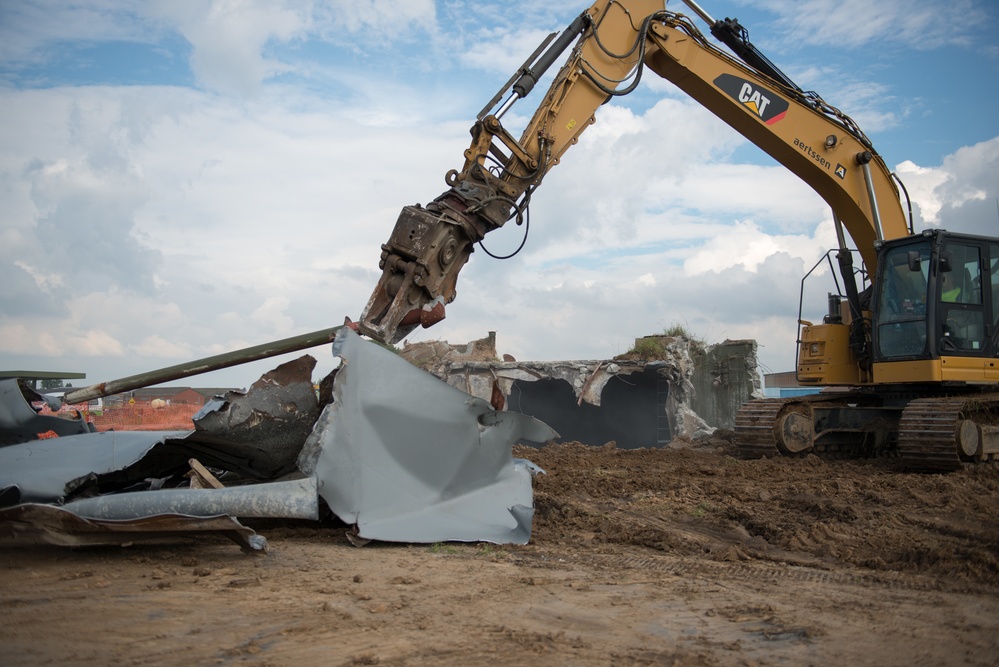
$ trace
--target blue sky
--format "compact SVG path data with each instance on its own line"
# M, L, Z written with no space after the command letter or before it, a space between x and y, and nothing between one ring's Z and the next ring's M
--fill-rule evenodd
M0 368L84 371L92 383L331 326L359 315L378 277L377 257L402 205L430 201L444 190L443 173L460 165L473 117L546 33L566 26L586 3L366 1L21 2L0 3L0 281ZM516 258L499 263L478 251L463 271L447 320L410 338L463 342L497 330L498 348L521 359L605 358L629 349L633 339L679 322L709 341L755 337L767 370L792 369L800 277L835 243L829 210L806 186L679 91L650 74L635 93L610 103L533 198L528 245ZM853 116L905 183L915 203L915 225L999 235L999 50L994 39L999 7L986 0L957 0L944 5L897 0L706 0L700 4L715 18L738 17L760 49L797 82ZM246 386L275 361L192 379L195 384ZM502 253L519 245L522 229L511 225L486 239L489 249ZM829 284L809 284L805 318L820 318ZM513 125L529 116L541 97L540 89L503 119ZM327 350L319 349L320 372L333 366ZM688 14L684 5L670 0L669 9Z

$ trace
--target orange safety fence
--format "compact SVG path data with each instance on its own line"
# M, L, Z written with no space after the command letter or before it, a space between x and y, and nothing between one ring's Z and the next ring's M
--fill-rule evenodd
M151 407L147 405L126 405L121 406L105 407L99 415L94 413L85 416L93 423L98 431L117 430L194 430L192 418L202 407L197 405L175 404L162 407Z
M100 411L90 411L87 404L63 406L60 413L65 416L75 416L77 412L82 413L86 421L93 423L97 431L104 431L193 430L194 426L192 418L202 407L197 405L177 404L155 407L145 404L139 404L115 406L106 406ZM40 414L53 414L44 407Z

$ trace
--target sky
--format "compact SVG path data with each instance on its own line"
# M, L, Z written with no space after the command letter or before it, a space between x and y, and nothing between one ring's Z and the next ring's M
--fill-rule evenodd
M565 28L587 3L504 0L326 0L119 0L4 0L0 13L0 369L85 372L76 385L106 381L358 320L378 279L378 257L403 206L431 201L445 190L444 173L461 166L473 118L547 33ZM836 243L830 210L807 186L669 83L648 73L634 94L611 101L533 196L527 242L516 257L499 262L477 249L459 277L457 297L444 321L407 339L464 342L496 332L498 351L523 360L604 359L629 350L635 338L680 325L705 342L756 338L763 372L793 370L801 279ZM905 0L703 0L700 4L713 18L738 17L756 46L803 88L815 91L856 120L912 197L916 232L929 227L999 236L999 6L990 0L929 3ZM241 388L295 354L171 383ZM804 319L821 320L832 278L822 267L805 282ZM517 248L526 229L510 224L484 239L494 255ZM511 127L522 126L542 97L542 85L503 119ZM319 378L337 363L326 347L313 349ZM682 3L670 0L667 9L692 15Z

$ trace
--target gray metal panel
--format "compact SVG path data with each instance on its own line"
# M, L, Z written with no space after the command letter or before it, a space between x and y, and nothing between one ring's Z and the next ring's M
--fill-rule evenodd
M0 488L17 487L20 491L20 502L59 502L66 493L67 484L91 474L98 475L124 469L142 459L153 447L170 439L183 439L190 431L148 431L120 432L110 431L102 433L90 433L29 442L0 448Z
M61 405L59 399L40 394L19 383L17 379L0 380L0 447L37 439L39 433L54 431L57 435L64 436L91 432L89 427L82 418L70 419L47 415L39 415L26 400L25 393L32 397L31 400L45 401L51 409L58 410Z
M455 389L375 344L363 340L354 332L343 328L334 343L334 353L344 360L334 385L334 404L327 406L301 456L299 465L307 474L314 470L320 481L320 493L340 519L357 525L362 538L407 542L486 541L497 543L525 543L529 540L533 501L530 464L513 460L511 446L520 439L543 442L558 435L549 427L525 414L494 411L487 402Z

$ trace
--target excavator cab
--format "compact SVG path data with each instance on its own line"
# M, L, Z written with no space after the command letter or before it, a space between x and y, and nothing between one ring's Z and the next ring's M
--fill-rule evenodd
M840 295L830 295L830 316L820 325L803 322L798 357L798 382L838 389L804 397L756 400L744 404L735 418L739 449L749 456L780 454L801 456L809 452L874 456L889 453L899 456L907 469L929 472L946 472L959 469L962 465L999 459L999 394L994 390L999 384L999 239L933 230L875 243L876 265L874 284L851 304L850 317L832 315L841 306Z
M995 239L952 233L942 230L928 230L922 234L884 242L880 249L873 310L873 359L875 366L875 382L957 382L976 383L995 382L999 352L999 244Z

